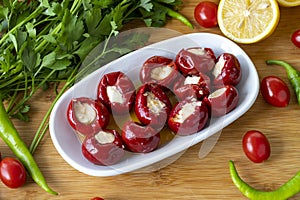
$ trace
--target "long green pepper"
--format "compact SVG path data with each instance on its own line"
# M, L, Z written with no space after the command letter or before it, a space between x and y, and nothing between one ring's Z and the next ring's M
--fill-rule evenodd
M300 104L300 72L291 66L291 65L284 61L278 60L267 60L266 63L270 65L278 65L284 67L287 73L288 78L295 92L298 102L299 106Z
M34 181L41 187L46 191L51 194L57 195L57 192L53 191L47 184L43 175L33 157L26 145L20 137L20 136L17 131L10 119L7 113L3 104L2 100L0 98L0 114L1 118L0 123L0 136L3 140L9 147L12 151L23 164L27 170L27 171Z
M229 161L229 165L231 177L233 182L236 186L242 193L245 196L252 200L285 200L291 197L300 192L300 171L293 177L288 181L276 190L267 192L265 191L257 190L249 185L244 181L240 178L236 169L233 161Z

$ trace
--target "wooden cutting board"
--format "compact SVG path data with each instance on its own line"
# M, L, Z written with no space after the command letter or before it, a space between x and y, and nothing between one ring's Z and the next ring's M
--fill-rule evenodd
M228 161L233 159L242 178L255 188L265 190L274 190L294 175L300 168L300 120L300 105L297 104L296 99L291 87L290 88L292 95L290 106L283 108L276 108L265 103L260 94L250 110L239 119L223 130L215 146L209 154L200 159L199 155L202 143L197 144L186 151L176 161L164 168L154 172L137 172L111 177L91 177L77 171L67 164L58 153L52 143L49 132L34 155L50 186L58 192L59 196L53 196L45 192L30 179L23 188L15 189L9 189L0 183L0 199L20 199L24 200L35 199L45 199L62 200L78 199L82 200L100 196L108 200L167 200L182 199L186 200L227 199L246 199L233 184L229 174ZM256 66L260 80L267 75L275 75L288 82L285 72L282 68L275 66L267 66L264 62L268 59L278 59L285 60L300 70L300 50L293 45L290 40L291 33L300 28L300 7L293 8L281 8L281 19L275 32L267 39L259 43L247 45L240 45L249 55ZM265 133L271 144L272 155L267 162L260 164L254 164L246 158L242 150L241 142L243 134L250 129L256 129ZM31 102L32 110L30 114L32 121L28 123L14 121L24 140L29 144L38 125L54 97L51 92L39 92ZM208 32L222 35L219 28L204 29L197 25L193 17L193 10L199 1L193 0L185 0L181 12L193 22L195 29L190 29L177 20L170 21L166 27L183 33L202 32ZM12 154L6 145L1 140L0 147L1 155L12 156ZM300 199L299 194L291 199Z

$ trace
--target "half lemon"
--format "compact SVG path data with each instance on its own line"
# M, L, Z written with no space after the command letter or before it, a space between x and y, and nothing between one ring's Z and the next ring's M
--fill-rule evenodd
M218 23L221 31L225 36L238 43L242 43L247 44L254 43L262 40L266 38L271 35L276 28L278 24L280 16L279 6L276 0L221 0L219 4L218 11Z
M280 6L287 7L292 7L299 6L300 4L300 0L277 0L277 2L278 2Z

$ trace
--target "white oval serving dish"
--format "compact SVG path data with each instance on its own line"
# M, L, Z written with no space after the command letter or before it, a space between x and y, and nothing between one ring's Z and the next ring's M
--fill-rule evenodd
M207 33L194 33L180 36L165 40L142 48L113 61L92 73L69 89L58 101L52 111L50 118L50 132L51 138L55 147L64 160L76 169L83 173L93 176L111 176L134 171L151 165L173 156L198 143L218 132L236 120L251 108L257 97L259 90L259 78L255 67L253 63L246 53L236 44L228 39L219 35ZM154 151L146 154L130 153L128 152L123 160L112 166L101 166L95 165L88 161L82 156L81 149L81 142L68 123L66 116L67 107L71 99L83 96L96 99L96 92L99 81L104 74L114 71L121 71L125 73L132 79L135 84L139 85L139 70L145 60L150 57L155 55L166 56L171 58L175 58L175 56L182 48L195 47L195 46L211 48L217 56L224 52L232 53L237 57L241 65L243 75L241 81L237 87L239 91L239 101L238 105L233 111L222 117L212 120L209 126L199 132L189 136L175 137L169 142L164 144Z

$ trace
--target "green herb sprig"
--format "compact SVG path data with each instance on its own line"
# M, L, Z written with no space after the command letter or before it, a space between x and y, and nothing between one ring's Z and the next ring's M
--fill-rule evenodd
M51 83L57 85L62 82L70 82L70 77L74 76L82 61L91 50L98 44L103 41L114 31L118 31L122 28L124 24L134 19L139 19L144 21L147 26L163 26L167 21L168 12L172 9L176 10L180 6L182 2L178 0L159 0L155 1L147 0L108 0L104 1L94 0L38 0L32 1L4 0L0 8L0 93L2 99L8 102L7 111L9 115L25 121L29 120L27 114L30 107L27 103L36 91L47 88ZM32 146L37 146L34 141ZM33 152L36 148L31 148ZM67 84L68 87L73 84Z
M7 123L8 117L14 117L24 121L29 121L27 113L31 110L28 102L38 90L49 88L50 85L54 85L56 96L35 134L29 149L33 155L48 128L48 119L54 105L61 95L79 79L95 68L87 68L79 71L82 62L92 49L105 40L104 47L97 59L108 61L105 57L113 59L129 52L131 48L126 48L126 45L134 44L138 41L142 42L146 40L146 36L134 36L127 38L128 43L120 48L117 44L114 48L111 37L115 35L122 29L123 25L133 20L143 20L147 26L164 26L169 16L178 19L190 27L192 27L189 21L176 10L182 4L181 0L65 0L3 0L0 4L0 104L5 104L6 116L5 121L0 119L0 127L10 126L7 130L15 130L13 123ZM28 151L24 152L18 149L17 157L28 156ZM18 133L14 132L15 137L19 138ZM18 148L10 144L9 148ZM5 133L6 137L11 133ZM61 88L57 86L63 84Z

